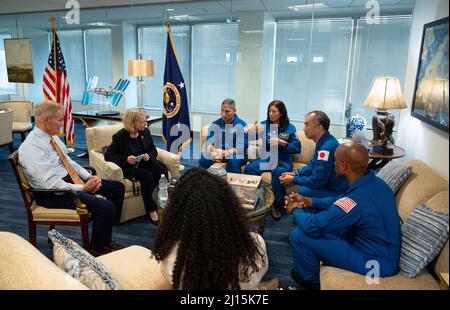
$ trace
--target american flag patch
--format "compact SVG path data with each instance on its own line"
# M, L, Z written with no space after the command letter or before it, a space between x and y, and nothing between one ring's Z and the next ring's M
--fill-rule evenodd
M350 198L346 197L342 197L333 203L339 207L346 213L350 212L357 204L355 201Z

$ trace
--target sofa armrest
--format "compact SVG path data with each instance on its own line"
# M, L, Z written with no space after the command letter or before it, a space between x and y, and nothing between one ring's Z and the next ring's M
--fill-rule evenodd
M141 246L134 245L96 258L103 263L111 274L119 283L122 289L131 290L166 290L172 288L170 283L165 279L160 270L160 266L156 259L151 256L151 251ZM127 262L125 267L123 262Z
M105 162L104 155L94 150L89 150L89 159L90 165L96 169L97 175L101 178L110 180L123 181L124 177L122 169L116 164L112 162L106 161Z
M158 154L157 158L160 162L164 164L169 171L171 177L175 177L179 174L180 166L180 157L177 155L162 149L158 148L157 149Z
M40 251L27 241L18 235L8 232L0 232L0 259L1 263L0 272L0 290L4 290L8 289L19 290L31 289L36 290L84 290L88 289L86 286L66 273L47 258Z

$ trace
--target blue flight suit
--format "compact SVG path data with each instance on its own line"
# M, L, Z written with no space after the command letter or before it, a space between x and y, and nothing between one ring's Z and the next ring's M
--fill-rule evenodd
M208 135L206 143L206 147L212 144L219 149L227 149L236 148L239 152L229 158L223 159L221 161L227 163L226 170L227 172L236 173L241 173L241 166L246 164L247 160L248 135L245 129L247 126L246 122L239 118L237 114L235 114L232 124L226 124L221 117L211 124L219 126L221 130L221 136L214 135L213 127L211 125L208 130ZM202 153L199 162L199 166L208 169L214 162L209 159L209 153L205 154ZM227 131L227 127L229 127Z
M374 276L381 277L392 276L398 272L401 237L400 219L397 211L395 197L390 187L372 172L368 172L365 176L361 177L352 184L343 197L333 202L334 198L317 198L313 200L313 208L317 208L321 211L316 213L305 212L306 209L294 209L293 213L297 226L289 237L294 260L294 269L304 283L312 287L319 288L320 284L319 274L321 260L327 265L344 269L364 275L373 270L375 260L379 265L379 273Z
M297 170L296 175L293 180L293 184L300 185L299 193L304 196L309 197L322 197L339 196L344 193L348 186L344 179L336 176L334 162L335 164L335 152L339 144L336 138L327 131L321 137L316 144L315 151L313 157L305 167Z
M297 136L295 126L289 123L282 128L278 130L278 138L288 142L286 147L279 145L278 148L278 157L277 166L263 171L260 166L261 162L267 163L270 161L270 157L266 159L258 159L250 163L246 166L245 173L253 175L260 175L266 171L271 171L272 177L271 185L275 198L275 206L283 203L285 194L285 187L280 183L279 178L282 173L292 171L293 167L291 154L299 154L301 151L301 143ZM263 139L264 144L267 152L270 150L269 140L270 126L270 122L266 120L261 122L265 129Z

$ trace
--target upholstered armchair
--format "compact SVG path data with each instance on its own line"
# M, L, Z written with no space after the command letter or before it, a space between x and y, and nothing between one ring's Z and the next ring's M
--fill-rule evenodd
M103 153L104 147L110 145L112 141L112 136L123 127L122 123L115 125L91 127L86 129L86 137L89 155L89 165L96 169L97 175L101 178L120 181L124 183L125 187L125 192L124 203L121 218L121 223L140 216L145 215L145 209L142 197L138 192L140 192L140 185L137 181L135 185L137 190L133 191L133 183L124 177L122 169L113 162L105 161ZM157 159L163 163L169 171L170 176L174 177L179 174L180 166L180 160L179 156L158 148L157 147L158 155Z
M33 127L31 120L31 115L33 108L31 101L5 101L0 103L0 109L11 109L13 112L13 122L12 129L13 133L20 133L22 142L25 140L25 134L30 131Z
M12 151L13 153L13 140L12 133L13 115L13 111L10 109L1 109L0 107L0 147L3 146L8 145L11 153Z
M297 135L300 140L301 144L301 154L292 154L293 166L294 171L301 168L307 164L313 156L315 147L315 143L313 140L306 138L303 130L297 130ZM248 153L249 161L251 161L256 158L258 153L258 149L262 141L260 139L255 141L249 141L249 144L247 152ZM208 130L209 125L207 126L203 126L201 132L201 138L200 142L202 147L202 152L206 151L206 142ZM262 175L262 180L270 184L272 178L270 172L264 172ZM226 163L214 163L215 166L219 166L225 168ZM241 166L241 170L243 174L245 170L245 166Z

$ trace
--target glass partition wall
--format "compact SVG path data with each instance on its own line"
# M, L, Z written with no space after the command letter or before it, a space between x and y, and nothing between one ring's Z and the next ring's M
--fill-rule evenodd
M128 77L127 60L137 58L140 52L144 59L154 59L155 70L154 76L144 78L144 105L151 114L161 113L163 79L166 48L166 20L169 15L178 62L185 80L191 115L202 115L202 126L219 116L221 100L230 97L236 100L239 115L249 122L265 118L268 103L274 98L285 101L291 120L301 122L308 111L321 110L326 112L335 126L345 125L345 115L360 114L368 120L375 111L362 107L374 77L382 75L398 76L403 83L407 57L413 0L396 1L380 0L379 16L370 8L366 8L366 1L298 0L222 0L218 1L177 1L169 3L129 6L124 2L122 6L103 8L80 8L79 23L73 23L67 10L34 13L0 15L0 38L31 38L35 82L31 84L8 83L3 42L0 43L0 99L28 99L34 102L42 101L42 78L50 50L51 34L48 18L55 15L62 50L66 63L74 110L96 108L106 101L95 94L92 107L83 106L80 102L89 76L98 76L98 87L113 87L120 78L129 78L131 83L119 105L120 110L138 106L137 77Z

